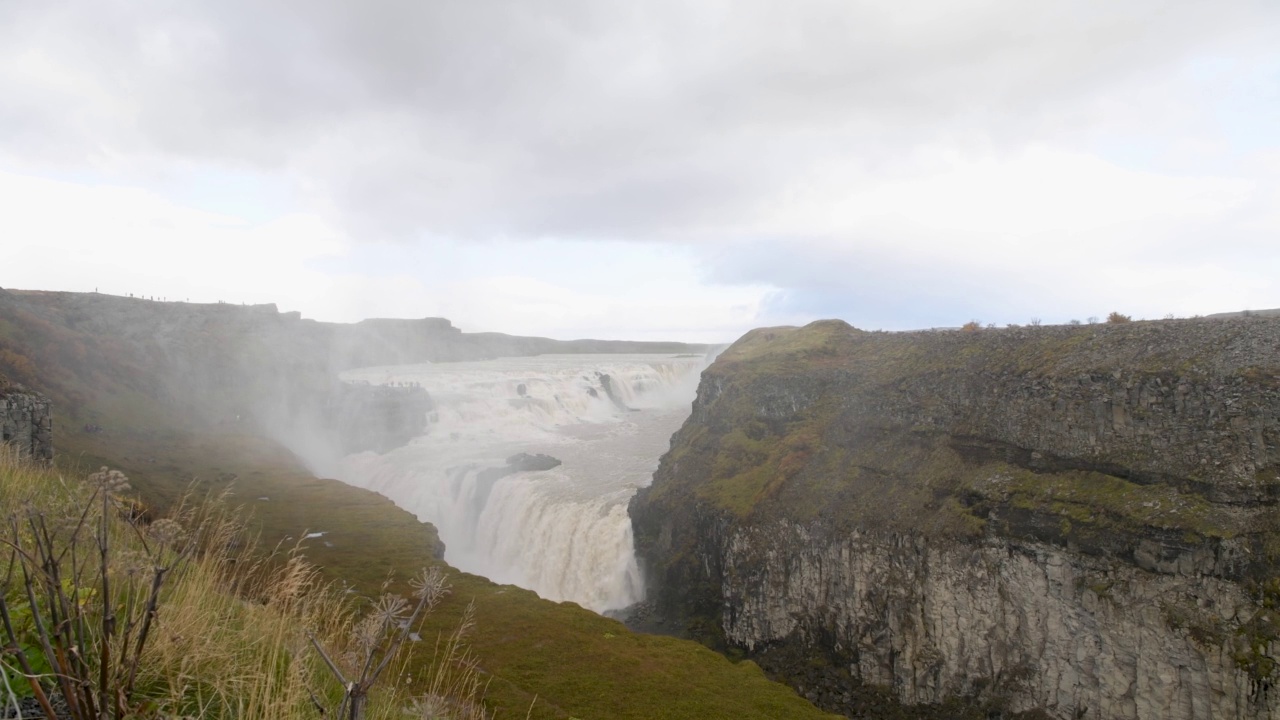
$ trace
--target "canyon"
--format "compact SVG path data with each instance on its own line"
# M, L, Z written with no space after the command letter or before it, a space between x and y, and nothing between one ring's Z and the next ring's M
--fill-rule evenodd
M450 550L435 528L380 494L332 479L324 466L345 457L382 458L413 451L415 441L448 441L454 431L431 420L459 409L440 386L341 375L358 368L436 363L447 376L461 362L521 362L520 358L552 353L570 365L598 363L589 354L667 355L674 362L700 361L706 348L681 344L551 340L459 331L444 319L380 320L349 324L312 322L270 306L170 303L86 293L0 290L0 373L48 400L56 470L71 482L104 464L126 473L137 497L159 518L190 493L219 496L247 515L265 547L295 547L358 604L391 588L408 593L405 580L429 564L446 570L454 590L425 622L422 637L446 637L469 615L466 643L484 668L486 708L501 717L565 720L569 718L831 718L750 662L733 662L693 641L631 632L624 624L572 602L552 602L528 590L448 567L440 558ZM635 391L657 389L647 361L627 373L616 367L608 385L592 370L579 388L579 366L563 383L573 387L573 400L609 434L641 419L649 409ZM512 383L496 382L479 404L553 409L546 417L558 424L555 383L538 385L523 371ZM557 477L535 478L548 464L535 456L532 461L509 462L521 452L494 456L512 475L496 480L490 496L518 502L521 489L563 491ZM624 501L636 482L619 475L614 501L586 503L609 511L598 526L620 540L630 540ZM614 467L625 474L651 471L681 415L663 433L649 432L653 454ZM433 659L429 641L412 657L410 673L425 672ZM573 452L555 448L565 465L552 471L576 473ZM482 465L467 481L488 481Z
M818 717L815 708L763 679L757 665L825 711L853 718L1270 718L1280 714L1276 654L1280 647L1280 359L1280 317L1264 314L1114 324L890 333L860 331L838 321L752 331L709 363L708 348L670 343L570 342L460 331L441 318L320 324L270 306L192 305L84 294L0 291L0 402L5 439L38 459L121 466L145 495L160 504L197 479L210 490L240 486L273 541L318 532L308 554L355 582L376 587L389 566L458 556L465 569L536 590L547 598L460 572L455 577L484 610L485 636L476 642L495 677L493 705L518 714L536 697L556 699L532 716ZM739 663L673 638L637 634L578 605L630 616L637 627L696 639ZM571 525L585 541L576 545L545 541ZM659 676L627 675L639 651ZM669 689L706 681L704 689L673 700ZM620 693L633 699L625 710L608 699Z

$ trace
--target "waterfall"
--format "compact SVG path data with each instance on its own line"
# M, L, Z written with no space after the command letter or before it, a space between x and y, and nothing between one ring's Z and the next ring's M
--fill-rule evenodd
M362 453L342 459L338 476L346 482L378 492L437 527L446 546L446 560L460 569L530 589L547 599L573 601L597 611L620 608L643 599L643 584L635 559L627 502L637 489L648 484L671 435L687 417L706 358L696 356L622 355L561 355L470 362L367 368L344 373L343 380L375 384L414 383L426 389L434 402L425 435L387 454ZM552 456L561 463L548 469L529 469L507 462L519 453Z

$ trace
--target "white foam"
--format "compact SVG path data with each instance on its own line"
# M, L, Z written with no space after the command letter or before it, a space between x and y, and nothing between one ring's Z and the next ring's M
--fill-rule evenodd
M370 383L411 382L424 386L436 404L425 436L383 456L365 453L342 459L339 478L376 491L437 526L446 545L446 559L458 568L534 590L547 599L570 600L598 611L623 607L644 597L625 505L637 488L648 484L670 437L688 415L704 357L581 355L505 359L477 362L369 368L345 373L344 380ZM513 474L496 480L483 478L484 469L505 466L505 458L518 452L545 453L564 461L554 470ZM613 398L605 391L605 375Z

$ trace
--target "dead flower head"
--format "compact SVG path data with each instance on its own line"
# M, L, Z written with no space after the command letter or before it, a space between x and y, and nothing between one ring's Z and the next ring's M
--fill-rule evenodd
M397 627L406 622L410 608L409 603L402 596L390 593L382 595L374 604L369 613L353 626L352 638L362 649L367 650L374 647L384 639L388 630Z
M117 493L131 488L128 479L120 470L110 470L107 466L102 466L99 471L88 476L88 480L91 484L99 488L108 493Z
M141 573L151 567L151 565L147 557L141 552L133 550L127 550L117 554L115 561L120 569L128 575L133 576Z
M163 518L152 523L148 532L156 541L162 545L174 546L181 542L186 536L186 531L182 524L175 520L168 518Z
M387 626L396 624L405 618L409 607L408 603L402 596L388 593L383 595L374 605L372 614Z
M410 582L414 597L426 600L427 607L433 607L449 590L449 584L442 570L438 567L423 568Z

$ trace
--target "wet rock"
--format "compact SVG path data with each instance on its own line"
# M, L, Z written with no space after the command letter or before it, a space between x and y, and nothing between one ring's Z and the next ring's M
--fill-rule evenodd
M513 472L547 471L562 464L560 460L549 455L541 454L518 453L506 459L507 467Z
M560 465L562 461L548 455L538 454L518 453L507 458L505 466L485 468L476 472L476 499L477 507L483 507L495 483L499 480L508 476L522 472L533 472L549 470ZM469 467L463 471L469 471Z
M606 395L616 408L625 412L631 412L635 409L628 407L625 403L617 394L614 388L612 378L607 374L597 370L596 375Z

